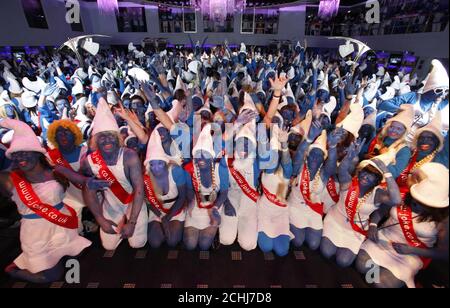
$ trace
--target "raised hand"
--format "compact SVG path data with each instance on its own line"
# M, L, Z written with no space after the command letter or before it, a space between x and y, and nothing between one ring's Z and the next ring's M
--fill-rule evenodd
M239 115L235 123L239 125L244 125L257 118L258 114L258 112L253 110L247 109L242 112Z
M286 76L279 76L281 77L276 77L273 79L269 79L271 86L272 90L277 91L282 91L286 85L289 80Z
M313 141L319 137L322 132L322 127L320 121L316 120L314 120L311 125L308 135L308 140Z
M56 83L52 85L48 84L44 87L42 91L42 95L47 97L52 95L54 93L59 89L57 84Z

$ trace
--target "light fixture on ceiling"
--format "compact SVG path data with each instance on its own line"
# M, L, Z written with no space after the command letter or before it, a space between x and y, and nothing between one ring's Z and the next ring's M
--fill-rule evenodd
M118 0L97 0L97 5L100 12L100 13L105 14L109 14L118 11Z
M207 16L212 20L215 20L220 22L224 22L228 15L232 15L237 12L241 11L245 8L247 4L247 0L191 0L191 5L201 11L202 15Z
M328 20L337 15L339 9L340 1L341 0L321 0L319 6L319 11L318 15L320 18Z

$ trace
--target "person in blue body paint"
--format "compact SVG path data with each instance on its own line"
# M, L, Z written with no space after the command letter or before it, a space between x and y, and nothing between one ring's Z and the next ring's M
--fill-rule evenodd
M404 104L409 104L414 106L414 115L415 117L412 132L413 133L415 129L422 127L432 121L436 113L440 111L442 118L443 126L448 129L449 123L449 109L448 104L449 82L448 74L441 62L437 60L432 60L432 69L426 80L424 87L420 91L407 93L381 102L378 106L378 110L385 111L392 113L396 113Z

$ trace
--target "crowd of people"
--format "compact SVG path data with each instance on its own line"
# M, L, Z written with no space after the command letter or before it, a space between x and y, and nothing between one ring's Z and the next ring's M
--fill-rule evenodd
M237 242L246 251L257 249L284 257L292 247L308 246L342 267L355 266L363 275L370 269L369 262L381 268L379 287L414 287L414 276L433 259L448 259L448 127L449 123L448 100L449 78L444 66L435 59L427 77L398 72L394 77L383 68L367 62L321 56L307 49L306 43L273 53L256 51L242 43L238 49L232 51L226 43L206 51L198 42L193 48L175 51L161 50L151 54L140 53L131 42L127 51L102 50L98 55L41 54L24 58L20 63L2 60L0 70L0 192L14 202L21 217L20 234L22 253L4 270L13 278L36 282L55 281L62 273L63 256L76 256L92 244L82 236L86 226L86 212L96 220L104 250L115 250L124 239L133 248L183 245L186 250L209 250L217 239L223 246Z
M371 23L366 20L369 9L364 5L354 7L348 10L343 8L339 11L337 15L330 20L324 20L312 12L315 9L311 8L311 12L307 12L306 29L306 34L317 36L353 36L382 35L412 33L433 32L441 32L445 30L448 24L448 6L443 6L439 0L431 1L407 0L392 1L392 0L379 1L380 15L380 23Z

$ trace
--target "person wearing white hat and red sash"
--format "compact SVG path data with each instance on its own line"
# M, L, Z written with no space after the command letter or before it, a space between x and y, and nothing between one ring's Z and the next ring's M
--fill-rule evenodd
M324 223L323 236L320 248L323 256L330 258L336 255L336 262L341 267L349 267L354 261L359 251L361 245L366 238L371 216L382 204L386 206L393 206L401 202L400 192L395 180L386 165L394 159L395 153L393 150L381 156L361 162L358 167L358 171L355 176L352 176L352 170L354 170L358 161L358 154L361 148L361 144L355 141L349 149L346 157L341 163L339 167L339 178L341 190L340 194L340 198L336 206L332 207L325 218ZM379 187L383 180L386 181L386 189Z
M83 139L81 131L75 123L66 119L64 120L58 120L52 123L48 128L47 135L49 143L53 147L47 149L47 153L50 160L55 166L55 170L60 170L60 167L66 168L74 172L79 172L81 161L86 155L88 148L82 145ZM82 185L70 183L64 201L67 204L75 210L79 219L79 232L83 232L82 217L82 211L85 206L82 194Z
M448 241L449 171L443 164L431 162L425 164L413 172L414 180L409 192L404 197L404 201L387 211L380 211L372 223L376 231L371 238L365 241L361 248L356 264L357 268L361 273L366 274L374 264L380 267L379 281L374 283L376 287L397 288L405 286L410 287L415 287L414 277L422 268L426 268L432 259L448 260ZM378 225L385 216L389 217L385 223L378 227Z
M193 250L198 247L204 251L210 249L221 223L221 215L219 211L224 204L228 196L229 182L229 178L228 169L223 158L218 162L215 161L218 151L214 150L221 145L222 139L217 137L216 141L220 143L214 147L212 134L212 124L207 124L202 130L193 149L193 161L184 167L189 175L187 181L190 192L194 192L189 197L188 213L186 217L184 236L184 241L185 247L189 250ZM217 124L215 128L220 129Z
M293 244L297 247L301 247L305 240L311 249L315 250L319 247L322 235L323 223L323 216L327 211L321 198L326 190L330 177L336 173L337 161L337 157L336 146L343 134L342 129L338 129L330 135L328 142L329 149L327 151L327 135L325 129L312 145L305 139L300 146L294 158L293 182L291 193L288 200L290 215L291 232L294 234ZM321 131L317 120L313 125L312 132L307 136L314 138L314 131Z
M148 233L148 242L152 248L159 248L165 241L169 247L175 247L182 239L186 214L185 207L187 203L186 172L179 166L170 160L170 156L165 153L158 130L156 128L150 137L148 146L146 159L144 163L145 170L144 179L144 184L146 199L150 206Z
M243 126L236 134L235 141L234 155L227 155L227 163L230 175L230 187L227 202L235 213L222 215L222 223L219 231L221 244L226 245L232 245L237 239L241 248L247 251L255 249L257 245L257 202L260 197L258 190L258 184L260 172L258 159L256 155L257 148L256 137L256 122L254 119ZM257 114L255 105L249 94L245 92L244 99L244 104L239 111L239 118L249 113Z
M411 104L414 110L414 122L410 129L410 133L407 137L408 142L411 142L416 129L423 127L432 121L437 113L441 113L442 123L445 130L448 130L449 124L449 105L448 101L449 87L449 77L447 71L440 61L435 59L431 61L432 70L424 81L424 87L415 92L410 92L400 96L387 100L383 101L379 104L378 109L389 112L394 113L404 104Z
M127 239L131 247L136 248L144 247L147 241L148 216L144 201L144 187L142 165L137 153L129 149L123 147L120 141L119 130L116 120L105 100L100 97L93 123L93 143L97 149L83 160L81 164L81 173L88 175L93 175L98 178L110 182L110 187L104 191L104 198L101 203L96 193L85 189L83 195L85 201L101 228L100 233L103 247L107 250L115 250L123 239Z
M377 156L386 152L390 149L393 149L397 152L395 162L391 163L388 167L394 178L397 178L406 167L411 156L411 152L406 141L406 137L412 125L413 119L413 109L411 105L403 105L399 110L398 114L388 120L381 131L369 144L368 153L364 156L368 159Z
M18 211L22 215L20 235L22 252L5 271L14 278L39 283L46 283L60 279L64 272L64 266L60 261L65 256L77 256L86 248L90 246L91 242L77 234L78 220L75 210L63 203L67 182L57 175L46 160L46 151L41 145L30 127L21 121L7 119L0 122L0 127L8 128L14 130L14 135L10 146L5 155L13 161L13 169L9 174L0 172L0 184L4 190L9 192L12 200L16 203Z

